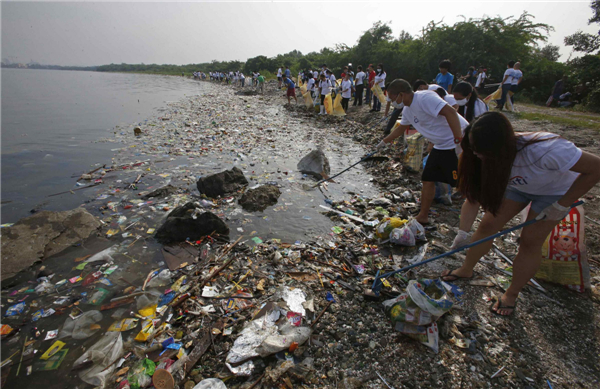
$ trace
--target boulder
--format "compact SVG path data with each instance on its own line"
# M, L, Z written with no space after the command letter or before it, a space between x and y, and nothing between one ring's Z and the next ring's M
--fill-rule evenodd
M77 208L73 210L57 212L49 211L43 211L19 221L12 226L2 229L1 256L1 280L14 276L19 271L26 269L35 263L52 255L56 254L88 237L101 226L100 221L83 208Z
M170 184L166 186L155 190L143 196L142 195L142 199L157 198L162 198L167 197L173 194L177 193L178 188L175 187Z
M189 238L191 240L197 240L204 236L211 234L214 231L221 235L229 235L229 229L225 222L211 212L206 212L196 215L195 220L193 215L197 207L195 203L190 202L182 206L176 208L170 213L162 226L157 231L155 236L158 241L164 244L176 242L182 242Z
M266 184L268 185L263 185L255 189L251 189L245 192L239 200L239 204L247 211L263 211L270 206L276 204L281 193L278 187L274 185Z
M297 165L297 169L301 172L305 174L313 175L319 179L321 179L330 174L330 169L329 162L322 150L318 149L312 151L300 160Z
M223 171L223 172L200 178L197 182L197 187L200 193L212 198L215 198L227 194L234 193L248 184L248 182L243 173L239 168L235 167L230 170Z

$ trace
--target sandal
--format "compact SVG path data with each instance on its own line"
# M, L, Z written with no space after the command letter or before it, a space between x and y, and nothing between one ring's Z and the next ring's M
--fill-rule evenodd
M440 277L439 278L446 282L454 282L460 280L469 280L473 278L474 277L474 273L472 276L468 277L463 277L452 273L457 269L453 269L455 270L451 270L448 274L444 275L440 275ZM447 277L454 277L453 279L449 280L443 279Z
M516 301L514 306L508 306L502 305L501 299L496 296L495 295L492 299L490 307L490 311L494 314L498 316L505 317L512 316L514 313L516 309ZM504 315L497 312L501 309L512 309L511 313ZM494 308L494 304L495 306L496 302L498 302L498 306L495 310Z

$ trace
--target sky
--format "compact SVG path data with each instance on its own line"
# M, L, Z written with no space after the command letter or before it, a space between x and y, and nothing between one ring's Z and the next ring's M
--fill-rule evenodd
M270 57L295 50L306 53L341 43L351 46L355 44L360 35L377 21L390 22L395 37L403 30L416 36L429 21L443 21L450 25L465 18L479 18L485 15L507 17L520 15L525 11L535 16L535 22L545 23L554 27L548 38L548 43L560 46L561 61L567 61L572 49L563 45L563 38L579 30L597 35L600 26L586 24L591 15L590 1L574 2L471 1L433 2L412 0L404 2L281 2L277 1L263 2L52 2L2 1L0 6L1 20L1 58L26 63L32 60L42 64L88 66L116 63L181 64L236 60L244 61L248 58L263 55Z

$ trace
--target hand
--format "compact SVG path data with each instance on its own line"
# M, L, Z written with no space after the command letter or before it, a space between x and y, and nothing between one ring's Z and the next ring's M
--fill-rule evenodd
M462 148L460 144L456 144L455 147L455 152L457 156L458 158L463 151Z
M569 214L570 208L561 206L557 201L551 205L545 208L535 219L537 220L560 221Z
M387 146L387 144L383 139L376 147L378 150L381 149L386 148Z

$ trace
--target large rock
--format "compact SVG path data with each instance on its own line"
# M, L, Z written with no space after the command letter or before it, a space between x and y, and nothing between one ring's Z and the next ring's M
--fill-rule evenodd
M234 168L212 175L200 178L197 182L197 187L200 193L213 198L227 194L233 193L249 184L243 173L239 168L235 167Z
M189 238L191 240L197 240L204 236L211 234L214 231L221 235L229 235L229 227L219 217L210 212L205 212L197 215L195 219L192 216L197 207L193 202L191 202L176 208L170 213L162 226L157 231L155 236L158 241L165 244L176 242L182 242Z
M179 189L169 184L164 187L155 190L143 196L142 195L142 199L157 198L162 198L167 197L173 194L177 193L178 190Z
M278 187L274 185L266 184L255 189L251 189L245 192L238 202L246 211L262 211L272 205L276 204L281 193Z
M88 237L101 226L100 221L83 208L78 208L70 211L55 212L51 211L42 211L34 215L21 220L10 227L2 229L1 248L2 252L1 271L1 279L3 280L29 267L40 260L52 255L56 254Z
M314 176L320 179L330 175L330 169L329 162L322 150L318 149L312 151L300 160L297 165L297 169L301 172L305 174L309 174Z

